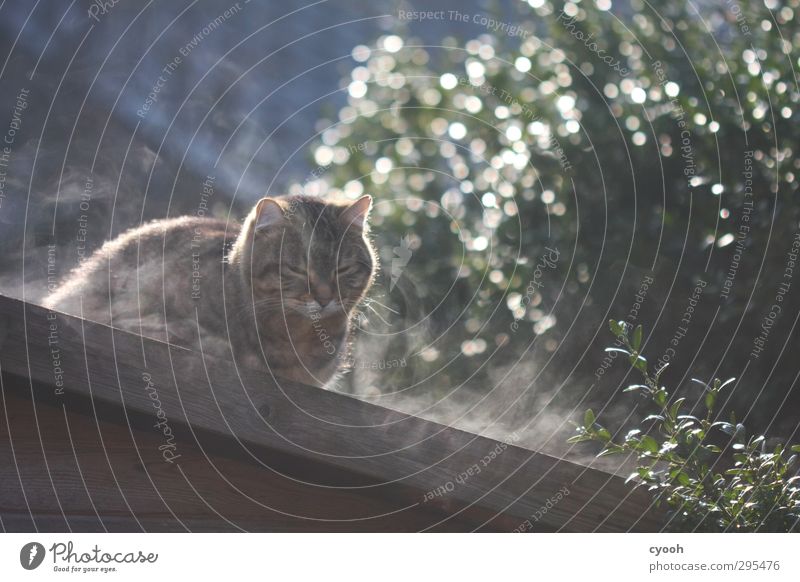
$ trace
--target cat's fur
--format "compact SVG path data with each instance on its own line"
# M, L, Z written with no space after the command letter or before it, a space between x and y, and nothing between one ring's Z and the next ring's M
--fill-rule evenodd
M375 276L376 260L365 230L372 199L367 195L353 203L330 202L304 196L261 199L241 225L213 219L185 217L151 222L108 242L72 273L67 281L44 301L47 307L194 349L202 348L204 353L235 359L243 366L265 368L277 376L319 386L328 383L347 356L349 330L354 310L367 292Z

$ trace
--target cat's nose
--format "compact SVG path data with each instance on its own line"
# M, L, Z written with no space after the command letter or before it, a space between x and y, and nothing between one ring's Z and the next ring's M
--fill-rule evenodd
M332 301L333 297L333 293L331 287L327 285L317 285L314 290L314 298L319 304L323 308Z

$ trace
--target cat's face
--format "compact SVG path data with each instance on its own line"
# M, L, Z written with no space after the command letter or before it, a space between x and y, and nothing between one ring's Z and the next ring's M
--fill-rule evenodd
M347 316L365 295L373 280L375 268L375 256L365 234L372 197L365 196L352 203L335 203L304 196L290 196L283 198L263 198L254 208L245 224L245 235L249 238L248 252L244 252L245 274L257 312L266 314L282 311L287 315L296 314L306 317L320 317Z

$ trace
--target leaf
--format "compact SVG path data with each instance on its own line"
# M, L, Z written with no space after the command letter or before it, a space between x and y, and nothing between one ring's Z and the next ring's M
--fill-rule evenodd
M632 345L635 351L639 351L641 344L642 340L643 330L642 325L638 325L635 329L633 334Z
M796 445L792 445L791 447L791 451L796 453L800 453L800 444Z
M660 406L664 406L666 402L667 398L667 394L666 390L662 387L655 393L654 398L655 402Z
M705 405L709 411L713 410L715 402L716 402L717 392L713 391L708 391L705 396Z
M625 325L623 321L609 320L609 326L611 330L615 337L617 337L625 335Z
M718 421L711 424L711 428L717 428L726 434L731 435L735 434L735 426L730 423L722 421Z
M605 428L602 428L598 429L597 434L600 439L604 441L608 441L611 439L611 435L609 431Z
M592 427L595 421L595 415L591 409L587 409L584 415L584 428L588 430Z
M648 416L643 419L643 422L647 422L656 420L658 421L662 421L662 423L665 419L665 417L661 415L654 414Z
M660 451L663 454L668 453L673 450L677 448L677 443L676 443L672 441L665 441L662 445Z
M736 381L736 377L731 377L724 382L720 385L717 391L719 392L720 391L728 385Z
M678 413L680 409L681 406L685 400L685 398L678 398L673 404L670 409L670 415L674 418L678 417Z
M691 381L699 384L710 390L711 388L707 383L703 381L696 378L692 378Z
M643 356L636 354L638 355L630 354L630 360L631 364L638 370L644 374L647 374L647 360Z
M611 347L605 348L604 352L615 352L622 353L626 355L630 355L629 351L624 349Z
M633 384L622 390L623 393L631 392L639 390L644 390L648 391L650 390L649 386L645 385L637 384Z
M641 447L645 450L652 453L657 453L659 449L659 445L655 439L648 435L645 435L641 438L640 443Z
M613 333L616 338L627 342L628 332L628 324L622 320L614 321L613 319L607 323L611 329L611 333Z

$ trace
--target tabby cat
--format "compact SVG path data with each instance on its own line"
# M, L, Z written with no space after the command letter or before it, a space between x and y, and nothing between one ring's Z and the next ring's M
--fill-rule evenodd
M330 381L347 357L349 332L355 309L373 283L377 258L365 233L372 199L366 195L352 203L330 202L306 196L262 198L240 225L208 218L185 217L155 221L127 232L104 245L72 273L64 284L44 300L47 307L218 356L235 359L243 366L269 370L273 375L320 387Z

